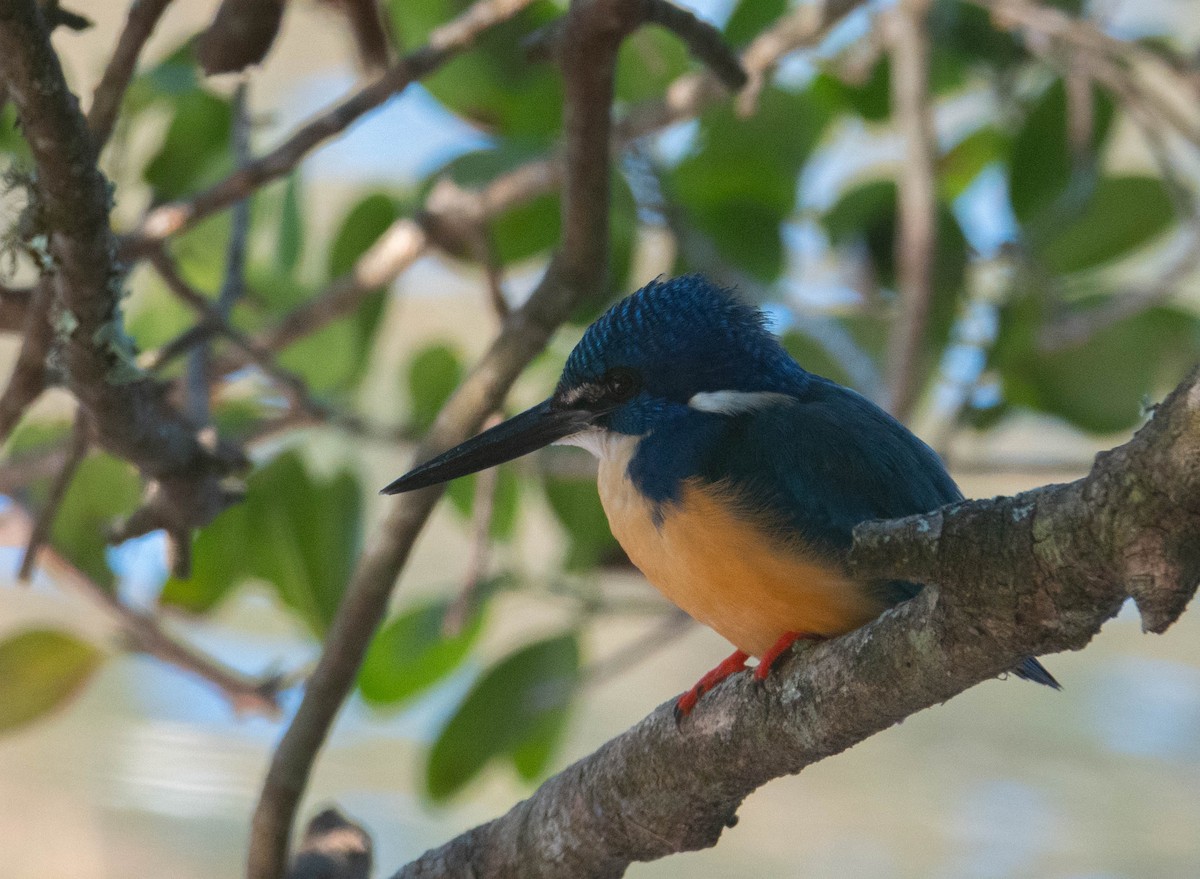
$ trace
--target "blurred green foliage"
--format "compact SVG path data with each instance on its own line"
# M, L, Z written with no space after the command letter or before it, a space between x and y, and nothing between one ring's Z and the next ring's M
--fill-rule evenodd
M1045 343L1060 321L1103 314L1131 293L1129 269L1162 263L1162 250L1193 218L1153 163L1115 162L1115 134L1127 120L1115 96L1093 85L1081 134L1061 75L971 2L935 0L930 16L932 90L939 101L974 107L964 124L945 127L937 160L937 247L929 325L920 367L926 391L943 381L948 351L970 338L983 369L953 380L998 387L999 399L953 413L958 426L992 427L1014 413L1034 410L1086 432L1126 432L1140 423L1145 405L1200 358L1200 321L1184 305L1136 308L1061 348ZM678 271L711 271L790 318L806 295L799 236L858 279L825 314L885 381L885 354L896 295L897 149L845 172L847 143L893 138L891 61L833 45L763 89L751 114L726 99L660 142L641 143L638 163L618 164L612 182L610 279L613 298L648 280L632 275L637 246L648 226L664 226L674 236ZM333 219L297 171L253 195L247 291L230 320L246 333L267 329L344 278L393 222L413 216L440 180L474 191L559 147L563 86L553 63L528 60L520 42L561 14L563 3L539 0L421 83L428 96L484 136L416 182L367 190ZM578 633L574 628L488 663L476 655L496 588L480 589L465 620L449 625L458 583L444 582L440 598L402 599L368 650L357 684L362 698L379 710L394 710L459 674L474 682L446 719L428 756L427 791L437 801L457 793L491 762L508 762L526 779L548 768L582 676ZM287 434L263 447L243 502L230 507L195 538L191 577L165 581L160 603L196 615L208 614L248 582L266 589L319 641L328 631L362 546L369 486L348 469L328 477ZM186 46L136 75L116 135L117 144L139 125L162 133L145 151L132 150L117 182L158 202L189 197L231 169L232 104L221 87L203 80ZM620 557L589 474L545 458L499 468L486 492L480 475L454 481L447 494L463 528L470 529L486 504L490 539L513 544L527 526L526 509L539 506L561 540L561 576L568 592ZM110 525L136 508L142 493L140 477L125 463L97 452L84 460L53 526L52 544L66 560L107 590L117 583L105 541ZM29 631L0 643L0 730L18 726L59 705L88 681L103 654L62 632ZM280 352L280 363L304 380L314 395L361 414L360 391L374 363L387 291L372 290L356 308ZM405 352L401 370L387 378L402 406L395 420L412 437L425 433L470 367L454 340L438 340ZM560 235L560 197L554 191L514 202L485 225L486 250L501 271L520 273L547 261ZM650 27L633 35L621 49L617 81L618 111L659 99L672 81L696 67L675 35ZM188 283L215 297L225 273L231 218L222 212L171 239L168 246ZM194 324L194 314L151 277L127 304L127 325L142 349L156 348ZM387 9L406 48L470 6L467 0L388 0ZM214 418L221 431L243 435L268 422L281 405L270 390L217 398ZM729 43L743 48L795 5L781 0L738 0L724 25ZM820 335L790 329L783 341L803 365L841 381L860 375ZM64 443L66 425L29 421L8 444L10 458ZM22 166L28 155L10 107L0 106L0 163ZM988 191L995 251L977 252L969 206ZM827 204L811 200L805 186L815 172L838 179ZM991 262L1006 268L1000 289L977 290L973 274ZM509 588L520 588L525 575L511 553L496 554ZM476 272L481 253L462 242L449 257ZM21 498L35 508L45 503L50 481L41 478ZM573 318L578 326L591 320L606 303L587 303ZM552 369L530 372L548 388ZM1056 2L1077 15L1081 2Z
M101 652L89 644L67 633L48 629L27 629L0 641L0 733L19 727L61 706L86 685L104 658Z

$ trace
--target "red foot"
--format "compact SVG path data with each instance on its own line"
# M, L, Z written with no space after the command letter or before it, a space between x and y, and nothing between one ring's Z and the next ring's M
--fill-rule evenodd
M781 636L771 648L763 654L757 666L754 670L754 679L758 681L765 680L772 668L784 653L788 652L797 640L825 641L825 636L811 633L795 632L788 632Z
M716 667L704 675L694 687L680 696L676 703L674 711L675 719L677 724L690 714L695 707L699 699L723 680L745 669L746 661L750 655L739 650L733 653Z

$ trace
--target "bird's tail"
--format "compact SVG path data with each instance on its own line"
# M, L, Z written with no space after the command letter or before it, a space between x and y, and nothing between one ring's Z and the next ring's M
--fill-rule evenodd
M1062 689L1060 684L1054 677L1036 658L1031 657L1022 661L1018 666L1013 669L1013 673L1020 678L1048 686L1058 690Z

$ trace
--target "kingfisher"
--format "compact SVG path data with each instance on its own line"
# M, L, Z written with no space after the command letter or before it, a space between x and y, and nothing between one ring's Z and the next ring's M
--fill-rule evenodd
M905 581L874 581L855 576L848 563L854 527L862 522L924 513L964 498L936 453L903 425L861 394L802 368L767 329L765 314L700 275L653 281L613 306L589 327L569 356L555 390L547 400L418 466L383 489L387 495L423 488L511 460L552 443L582 446L598 458L598 491L613 535L649 582L696 620L720 633L737 649L675 702L676 721L688 716L704 694L756 658L753 677L764 680L777 660L799 640L824 640L852 631L920 591L922 585ZM1019 677L1058 688L1057 680L1034 658L1026 658L1012 671Z

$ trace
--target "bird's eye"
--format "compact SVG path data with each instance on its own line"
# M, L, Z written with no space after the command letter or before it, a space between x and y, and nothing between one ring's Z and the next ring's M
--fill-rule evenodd
M632 370L624 368L616 368L609 371L604 377L604 383L607 397L616 402L625 402L635 396L639 390L641 384L639 376Z

